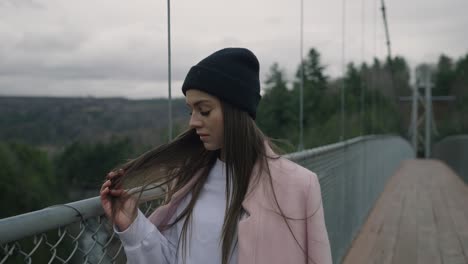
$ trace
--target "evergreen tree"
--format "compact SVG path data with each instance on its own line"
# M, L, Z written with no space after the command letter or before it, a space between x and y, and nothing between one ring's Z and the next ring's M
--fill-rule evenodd
M463 57L462 57L456 62L455 71L454 84L451 89L451 94L453 94L457 96L457 98L467 98L468 100L468 53Z
M397 98L399 96L407 96L411 95L410 79L411 75L410 73L410 69L406 61L403 57L397 56L393 58L392 57L392 62L393 84Z
M284 139L288 139L290 135L287 135L292 131L296 131L295 120L293 108L290 91L287 88L287 82L284 71L280 68L278 64L274 63L270 68L270 70L265 81L264 94L259 106L258 113L257 122L261 129L269 136L273 138Z
M320 112L321 106L321 100L325 94L329 77L324 72L325 68L322 64L319 52L315 48L311 48L306 58L303 63L304 67L303 74L304 79L303 88L304 126L311 126L318 125L325 120L327 113ZM296 74L296 79L293 90L294 98L299 99L299 92L301 80L301 65L299 65Z
M7 217L40 209L60 200L60 193L56 178L54 177L52 164L48 158L46 153L34 147L24 144L9 142L0 142L0 165L2 169L0 171L0 200L2 201L0 207L0 218Z
M62 182L63 185L68 187L68 190L80 190L93 189L97 190L102 183L107 172L130 157L133 148L128 138L119 139L115 138L106 143L98 143L94 144L75 142L65 148L64 150L55 160L57 176Z
M444 96L449 95L455 80L455 71L452 59L447 56L442 54L439 58L433 77L434 86L432 93L434 95Z

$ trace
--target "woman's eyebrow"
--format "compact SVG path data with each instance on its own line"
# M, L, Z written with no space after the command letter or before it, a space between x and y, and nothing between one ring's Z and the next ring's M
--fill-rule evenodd
M201 99L201 100L194 102L193 104L195 107L203 103L210 103L210 101L205 99ZM191 106L190 104L186 102L186 105L190 107Z

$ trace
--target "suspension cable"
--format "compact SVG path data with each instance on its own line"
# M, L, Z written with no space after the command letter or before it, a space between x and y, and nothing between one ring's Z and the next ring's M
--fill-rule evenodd
M375 122L376 118L376 95L377 89L376 80L376 69L374 69L374 67L377 57L376 53L377 45L377 11L376 13L377 8L376 1L378 0L374 0L373 13L373 29L374 33L373 50L373 62L371 76L372 91L371 94L371 132L372 134L376 132L376 126Z
M383 19L385 31L386 37L387 50L387 54L391 61L392 56L391 53L391 45L389 32L387 20L386 13L386 9L385 5L384 0L381 0L381 8Z
M345 88L345 47L346 27L346 0L342 0L342 78L341 99L341 136L340 141L343 141L345 138L345 128L344 124L345 120L345 96L344 92Z
M300 98L299 121L300 131L298 149L299 151L303 150L304 147L303 142L303 97L304 75L304 71L303 52L303 5L303 0L301 0L300 13Z
M172 105L171 84L171 34L170 13L170 0L167 0L167 13L168 25L167 23L168 29L168 98L169 96L168 106L169 132L168 131L169 142L172 141L173 132L172 129L173 128L172 121Z
M362 136L364 133L364 123L365 93L364 95L365 89L365 77L362 66L364 65L365 61L365 40L364 42L365 36L365 0L362 0L361 3L361 59L362 63L361 70L361 80L360 85L361 95L360 102L361 106L360 113L360 121L361 119L360 128L360 135Z
M393 102L397 105L398 103L397 96L395 86L395 78L393 61L391 49L390 35L389 32L388 22L386 14L386 9L385 5L384 0L381 0L381 8L384 26L386 39L387 49L387 53L389 66L390 76L390 85L392 92L393 97L394 95Z

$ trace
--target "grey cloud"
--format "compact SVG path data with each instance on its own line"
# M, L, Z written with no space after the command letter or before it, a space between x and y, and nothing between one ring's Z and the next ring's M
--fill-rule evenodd
M116 80L112 79L89 80L85 79L67 80L60 80L32 77L19 77L10 76L6 77L0 77L0 96L10 95L29 96L42 96L46 95L51 96L65 97L82 96L105 97L125 97L133 99L137 99L163 97L167 97L168 82L166 81ZM172 81L172 97L182 97L181 87L182 81Z
M129 2L125 0L100 1L20 0L0 1L0 93L36 94L68 95L89 93L97 96L116 95L129 97L167 95L167 39L165 10L165 2L143 1ZM213 51L226 46L244 46L252 49L257 55L261 63L261 78L263 79L272 63L277 62L287 71L287 75L292 81L299 62L299 4L282 0L274 1L258 1L242 0L226 3L215 0L199 1L181 1L174 2L172 9L172 76L175 92L191 66ZM442 51L455 58L467 52L468 35L464 33L468 24L468 18L465 14L468 7L466 0L438 1L415 0L411 2L398 0L387 3L389 21L394 54L403 55L413 64L426 60L434 60ZM304 57L310 47L318 48L329 75L336 76L341 75L341 2L324 2L319 5L310 3L305 4L304 47ZM364 59L370 62L374 54L381 59L386 55L380 10L373 12L371 0L364 0L366 4L366 26ZM361 62L361 28L360 5L347 4L347 17L346 61ZM374 26L378 27L376 40L374 38ZM377 16L374 25L373 13Z
M283 18L282 18L278 16L271 16L265 19L265 23L268 24L275 26L280 24L283 23Z
M64 29L62 32L57 32L53 33L49 32L30 32L24 33L20 41L16 45L17 50L22 50L26 52L67 52L72 51L78 48L82 41L84 41L84 36L80 34L72 32L67 32L66 33Z
M30 77L40 77L52 79L104 79L127 80L155 80L160 81L167 80L167 50L157 48L164 45L164 39L157 39L155 32L133 32L115 30L110 33L104 33L85 38L78 34L57 32L45 34L37 33L31 35L27 34L8 50L0 51L0 75L6 76L10 75ZM181 62L173 62L173 77L177 79L183 78L188 67L184 58L179 57Z
M44 8L44 5L34 0L4 0L0 2L0 7L5 6L9 6L19 8L29 8L40 9Z

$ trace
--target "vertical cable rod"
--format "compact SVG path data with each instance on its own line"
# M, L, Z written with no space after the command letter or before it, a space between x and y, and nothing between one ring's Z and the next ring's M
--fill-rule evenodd
M304 71L303 50L303 23L304 25L303 18L303 0L301 0L300 13L300 64L301 62L300 71L300 95L299 102L300 100L299 119L300 132L299 139L298 150L303 150L304 146L303 139L303 119L304 121L303 112L303 98L304 76Z
M341 98L341 132L340 141L343 141L345 138L345 124L344 126L345 118L345 73L345 45L346 39L345 41L346 33L346 0L343 0L342 3L342 77Z
M364 65L365 61L365 40L364 42L365 36L365 0L362 0L361 3L361 59L362 63L361 70L361 79L360 86L361 90L360 103L360 121L361 119L360 128L360 135L362 136L364 133L364 110L365 104L364 106L365 98L365 77L362 66Z
M376 54L377 44L377 14L376 9L377 11L376 1L378 0L372 0L374 1L373 12L373 33L374 37L373 46L373 63L371 75L371 82L372 86L371 97L371 132L373 135L376 131L376 94L377 90L376 83L376 71L380 69L375 68L377 60Z
M168 30L168 98L169 96L168 105L168 118L169 122L168 126L169 126L168 136L169 138L169 142L172 141L173 133L172 128L173 130L172 117L172 105L171 84L171 33L170 12L170 0L167 0L167 14L168 24L167 22Z

